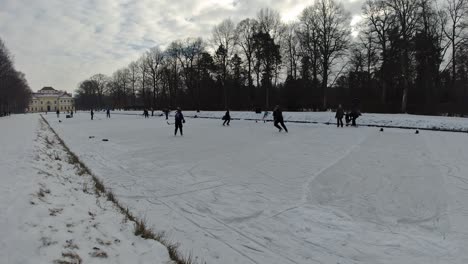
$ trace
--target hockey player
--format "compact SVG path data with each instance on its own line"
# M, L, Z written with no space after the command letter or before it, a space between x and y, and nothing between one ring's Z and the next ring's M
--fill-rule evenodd
M344 125L343 123L344 111L341 104L338 107L337 111L336 112L335 118L337 119L337 127L343 127Z
M224 119L223 126L227 125L228 126L230 125L230 121L231 119L229 110L228 109L222 119L223 121Z
M279 105L277 105L274 110L273 113L274 122L274 126L278 128L280 133L283 129L287 132L288 132L288 130L285 125L281 109L280 109ZM279 125L280 123L281 127Z
M174 134L175 136L177 135L177 131L180 130L180 135L183 136L183 131L182 126L183 128L183 123L185 123L185 120L180 108L181 107L178 107L175 116L175 130Z

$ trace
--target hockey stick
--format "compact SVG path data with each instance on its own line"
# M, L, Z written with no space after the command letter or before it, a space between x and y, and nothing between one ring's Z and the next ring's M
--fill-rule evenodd
M170 123L168 120L167 123L169 125L174 125L176 123Z

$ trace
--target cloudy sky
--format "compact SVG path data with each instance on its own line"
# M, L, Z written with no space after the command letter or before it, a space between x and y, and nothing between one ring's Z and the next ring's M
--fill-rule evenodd
M231 18L236 22L248 17L254 17L261 8L268 7L278 10L285 21L295 20L305 6L312 4L314 0L106 0L0 0L0 35L14 57L16 68L25 73L31 88L35 91L45 86L52 86L61 90L74 91L80 81L96 73L110 74L115 70L124 66L136 59L148 48L159 45L163 46L174 40L200 36L206 38L210 38L212 26L227 18ZM354 15L359 14L363 0L342 0L347 10Z

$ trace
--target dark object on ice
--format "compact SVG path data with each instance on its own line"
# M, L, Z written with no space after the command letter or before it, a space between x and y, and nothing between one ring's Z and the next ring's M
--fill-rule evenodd
M71 118L71 115L66 115L66 118Z
M416 130L415 134L419 134L419 130Z
M59 124L60 123L63 121L59 120Z
M89 139L91 139L95 138L95 136L89 136Z
M94 112L92 108L90 113L91 115L91 120L95 119L94 118Z
M228 127L230 124L231 119L229 110L228 109L222 119L223 121L224 119L223 126L227 125Z
M102 139L102 141L106 142L110 141L107 139Z
M274 110L273 113L274 122L274 126L279 129L279 133L280 132L284 129L287 133L288 131L288 130L285 125L281 109L279 106L280 105L277 105ZM281 126L281 127L278 125L279 123Z
M380 128L380 132L384 132L384 128Z
M185 123L185 120L180 108L177 108L177 111L175 115L175 130L174 135L177 135L178 130L180 130L180 135L183 135L183 125L181 124Z
M336 112L335 118L337 119L337 127L342 127L344 126L343 122L343 118L345 114L341 104L340 104L337 109Z

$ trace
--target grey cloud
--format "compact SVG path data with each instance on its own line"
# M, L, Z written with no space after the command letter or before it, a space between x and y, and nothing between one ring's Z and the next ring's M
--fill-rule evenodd
M51 85L59 89L73 91L81 80L95 73L111 74L115 70L138 58L144 50L156 45L165 46L173 40L200 36L206 39L210 39L212 26L229 17L237 22L248 17L255 17L259 9L266 7L277 9L281 14L298 13L299 8L311 4L311 0L206 0L202 1L184 0L119 0L86 0L82 1L70 0L0 0L0 36L14 55L17 68L25 72L31 87L35 90L47 85ZM359 13L363 0L343 0L347 10L355 14Z

